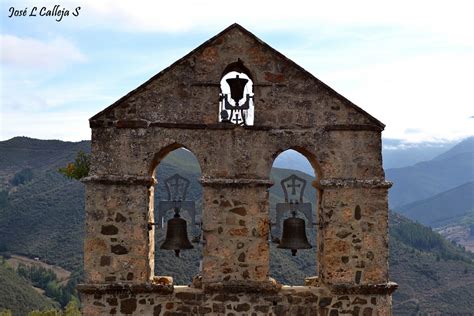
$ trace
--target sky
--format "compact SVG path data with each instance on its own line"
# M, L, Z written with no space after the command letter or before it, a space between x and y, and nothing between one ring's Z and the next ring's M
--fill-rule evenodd
M399 143L450 142L474 135L474 20L472 16L474 5L473 1L287 1L240 1L234 4L221 1L126 1L110 0L54 1L0 0L1 27L0 32L1 56L0 141L17 136L74 141L90 139L89 118L231 24L237 22L353 102L386 124L384 139L397 139ZM70 13L58 22L54 16L39 16L40 9L52 10L56 4ZM27 15L37 6L36 16L9 16L13 10L26 10ZM80 6L78 17L71 15Z

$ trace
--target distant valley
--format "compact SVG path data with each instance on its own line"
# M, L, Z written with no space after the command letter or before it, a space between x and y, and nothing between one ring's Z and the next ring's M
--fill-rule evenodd
M450 150L440 154L429 161L421 162L411 166L386 170L386 178L395 183L389 193L389 202L392 209L409 218L425 225L432 227L449 239L473 251L474 239L474 137L470 137L453 146Z

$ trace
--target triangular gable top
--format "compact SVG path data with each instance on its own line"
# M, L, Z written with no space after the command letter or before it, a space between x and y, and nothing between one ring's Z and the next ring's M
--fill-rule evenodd
M171 71L184 60L185 60L198 52L210 47L216 41L232 30L236 28L287 62L326 89L332 96L361 114L374 124L384 130L385 125L377 119L362 109L340 94L299 65L260 39L252 33L237 23L234 23L219 33L203 43L178 60L149 79L138 87L119 99L115 102L89 119L91 121L96 120L105 115L121 104L126 100L143 90L152 82Z

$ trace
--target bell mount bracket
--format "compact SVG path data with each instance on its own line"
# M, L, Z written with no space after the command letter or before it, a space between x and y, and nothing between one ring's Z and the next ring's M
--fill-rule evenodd
M313 223L312 210L312 204L309 202L304 202L303 197L307 182L306 180L293 174L283 179L282 179L280 183L284 192L285 202L276 204L276 222L271 224L273 226L280 226L281 223L285 214L285 213L289 212L294 215L300 212L307 218L306 224L307 228L311 228L316 223Z
M163 220L167 212L171 210L175 211L175 215L180 213L182 210L186 211L189 215L191 219L191 224L196 225L195 219L196 215L195 202L191 200L186 200L186 197L190 183L190 180L187 179L178 174L174 174L174 175L164 180L167 193L167 200L163 200L159 201L158 206L158 219L157 223L149 223L149 225L155 225L159 228L163 228Z

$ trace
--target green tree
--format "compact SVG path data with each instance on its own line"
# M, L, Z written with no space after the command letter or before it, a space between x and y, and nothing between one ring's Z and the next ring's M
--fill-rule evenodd
M78 180L88 175L90 168L90 156L81 150L77 154L74 162L69 163L66 167L57 169L58 171L66 177L70 179L74 179Z
M45 295L49 297L54 298L59 301L62 295L62 291L60 285L55 281L49 281L44 289L45 291Z
M10 310L2 310L4 311L0 311L0 316L12 316L12 314Z
M12 185L16 186L27 183L27 182L31 181L33 177L33 173L31 169L29 168L24 168L26 169L22 169L20 172L16 173L12 180L10 181Z
M78 300L74 297L72 297L72 298L69 302L66 307L63 315L66 316L81 316L81 314L78 305L79 305Z
M66 284L62 285L55 274L51 269L47 269L43 267L34 265L28 266L20 263L17 268L16 273L28 281L33 285L44 290L44 294L58 302L63 309L77 294L75 288L76 284L77 286L79 276L76 274L72 275Z
M40 311L38 310L32 311L28 313L28 316L61 316L61 311L54 309L50 309L48 310Z
M4 190L1 190L0 193L0 208L6 207L8 204L8 191Z

